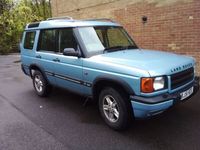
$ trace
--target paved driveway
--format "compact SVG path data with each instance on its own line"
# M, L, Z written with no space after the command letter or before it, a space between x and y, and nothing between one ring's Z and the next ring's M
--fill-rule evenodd
M53 93L47 98L39 98L34 92L31 79L23 74L20 68L20 63L15 61L19 60L19 55L10 55L8 56L0 56L0 150L66 150L70 149L79 150L84 149L91 150L95 149L104 150L112 149L127 150L125 149L136 150L159 150L163 149L176 150L180 149L184 150L193 149L200 149L200 93L199 93L189 101L180 104L169 110L159 117L146 120L135 121L129 130L122 132L117 132L112 130L105 125L99 114L97 107L91 102L85 107L83 107L83 98L63 90L59 89L54 89Z

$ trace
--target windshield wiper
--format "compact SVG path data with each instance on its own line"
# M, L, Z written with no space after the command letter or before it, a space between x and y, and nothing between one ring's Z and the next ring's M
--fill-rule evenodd
M124 47L122 46L112 46L114 47L109 47L104 49L104 51L110 51L108 52L116 51L124 49Z
M138 49L138 47L134 45L130 45L125 48L127 49Z
M133 45L128 45L130 46L117 46L109 47L104 49L104 53L106 51L110 52L123 50L130 49L136 49L137 47Z

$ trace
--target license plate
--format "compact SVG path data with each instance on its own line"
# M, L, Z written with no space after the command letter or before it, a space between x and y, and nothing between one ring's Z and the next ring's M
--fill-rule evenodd
M193 92L194 87L191 87L191 88L181 93L180 92L181 100L183 100L190 96Z

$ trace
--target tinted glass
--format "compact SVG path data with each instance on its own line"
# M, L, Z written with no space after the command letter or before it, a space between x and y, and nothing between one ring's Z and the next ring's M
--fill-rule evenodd
M34 42L35 36L35 32L26 32L24 44L24 48L27 49L33 49Z
M67 28L69 29L63 29L59 30L60 32L59 31L60 45L60 49L59 47L61 54L65 48L75 48L73 49L77 50L77 44L75 38L73 34L73 32L72 28Z
M47 51L58 52L59 48L58 50L56 35L58 33L57 30L41 30L39 43L38 48L39 51L44 50L42 51Z

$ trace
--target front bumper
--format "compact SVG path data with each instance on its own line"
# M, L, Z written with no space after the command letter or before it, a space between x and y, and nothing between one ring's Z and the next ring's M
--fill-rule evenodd
M170 107L179 102L183 102L179 99L181 99L180 93L185 91L193 86L194 88L193 94L187 98L182 101L184 101L189 99L198 92L199 88L199 77L195 77L195 80L190 84L184 88L174 93L166 93L158 96L150 97L131 96L130 97L134 115L137 118L143 118L153 116L161 113Z

